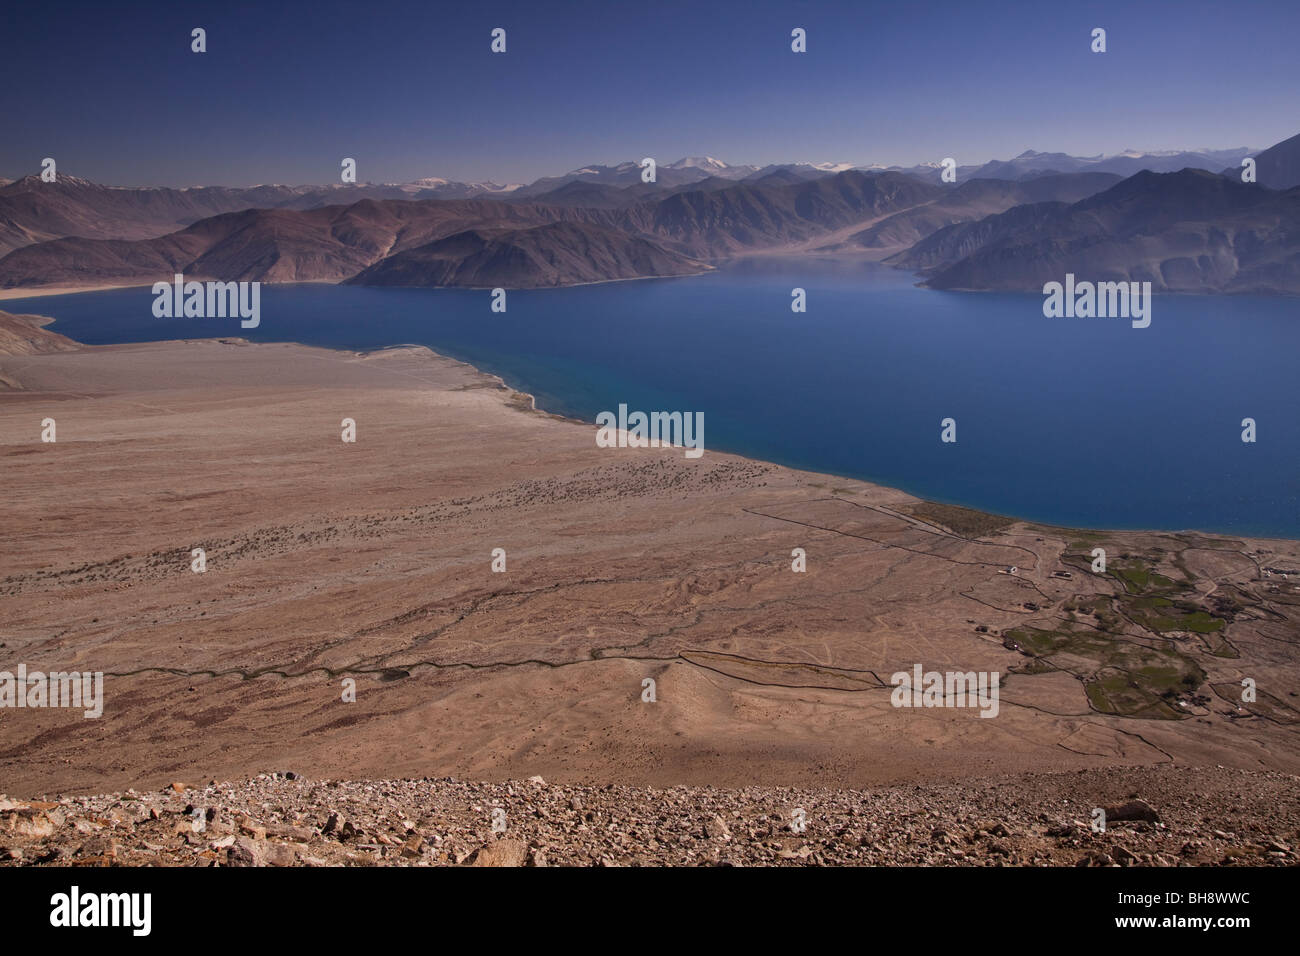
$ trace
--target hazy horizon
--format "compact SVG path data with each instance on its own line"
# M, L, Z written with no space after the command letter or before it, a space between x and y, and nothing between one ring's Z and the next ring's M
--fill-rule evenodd
M525 180L509 180L487 175L460 178L442 175L435 170L404 180L382 180L358 179L358 185L407 185L420 180L438 178L456 182L477 183L494 183L501 186L514 185L528 185L542 178L567 176L585 167L605 166L610 168L638 160L626 158L589 161L567 169L546 171ZM282 180L210 183L206 182L173 183L151 182L110 182L85 175L81 170L59 168L60 177L77 177L103 185L126 188L175 188L180 189L216 186L231 188L253 188L261 186L282 186L289 187L342 185L336 181L324 180L315 182ZM831 163L845 163L860 169L877 167L886 168L886 164L874 162L815 158L776 160L760 164L741 159L729 159L715 152L698 152L670 158L656 157L656 161L665 166L685 159L709 157L731 166L756 166ZM1150 155L1188 152L1213 153L1245 149L1256 153L1275 144L1262 145L1178 147L1170 149L1128 149L1114 153L1068 154L1081 159L1109 158L1128 152ZM999 154L963 162L961 166L977 166L995 161L1012 159L1027 151L1023 149L1016 153ZM0 179L15 181L27 176L40 176L39 164L35 170L0 172ZM887 168L911 168L928 164L938 166L937 160L927 157L912 163L889 164ZM1061 150L1028 148L1031 152L1048 154L1065 153Z

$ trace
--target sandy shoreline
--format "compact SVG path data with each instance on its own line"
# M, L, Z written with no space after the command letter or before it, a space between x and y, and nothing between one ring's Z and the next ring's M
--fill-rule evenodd
M143 284L133 282L125 284L104 284L84 286L48 286L21 288L0 289L0 301L34 298L87 292L104 291L116 289L141 288L151 288L152 283Z
M899 491L712 452L692 461L678 449L597 449L592 426L538 412L498 379L420 347L360 353L227 339L86 347L0 356L0 448L6 472L0 593L7 609L0 666L105 671L105 715L93 721L60 709L0 710L0 745L12 794L162 785L169 779L232 779L275 768L337 778L446 776L488 780L541 776L560 783L864 786L1163 762L1300 770L1298 719L1284 689L1295 686L1298 603L1261 576L1261 564L1300 566L1297 543L1213 536L1066 531L929 505ZM1241 608L1219 632L1161 635L1120 619L1114 659L1088 659L1093 644L1033 660L1008 635L1095 621L1081 605L1133 601L1118 578L1093 576L1077 563L1095 543L1193 583L1182 601L1230 596ZM1004 674L1000 716L987 721L968 709L921 710L891 707L889 675L921 663L928 668ZM1152 688L1105 684L1111 671L1151 654L1203 670L1202 694L1170 709ZM1244 675L1272 691L1244 711L1231 698ZM43 419L57 419L57 443L40 442ZM340 441L342 419L356 421L357 443ZM807 572L792 572L792 549L806 550ZM205 549L206 572L191 572L192 549ZM506 550L506 572L492 572L494 548ZM641 701L645 679L656 681L656 702Z
M153 282L142 283L131 281L121 284L113 283L71 286L43 286L0 289L0 301L6 301L123 289L152 288ZM689 278L709 274L717 270L715 266L703 270L667 275L625 277L589 282L571 283L561 286L518 287L518 291L542 291L627 282L635 282L659 279L672 279ZM317 285L341 285L342 281L330 280L303 280L299 281L279 281L267 284L275 286ZM494 287L488 286L424 287L415 286L426 291L438 291L444 289L455 291L489 291ZM209 281L204 277L195 281Z
M132 281L124 283L112 283L89 285L65 286L46 286L0 289L0 301L5 301L105 291L132 289L152 289L154 283ZM306 285L334 285L339 284L332 280L302 280L291 282L275 282L275 286Z
M1075 528L1038 522L1033 519L986 512L968 505L950 506L985 514L992 518L1021 521L1062 533L1073 531L1107 531L1137 534L1220 534L1216 531L1194 528L1170 529L1142 528ZM475 371L497 382L504 388L510 388L515 398L511 400L526 402L533 411L586 427L592 427L592 423L537 407L535 395L526 391L514 389L499 376L484 372L470 365ZM412 343L394 345L359 353L327 346L313 346L306 343L291 343L306 348L320 348L345 354L375 354L395 349L410 348L423 349L438 358L456 361L424 345ZM149 286L110 286L75 288L52 288L39 295L71 294L125 288L148 288ZM23 320L31 322L39 327L45 327L57 321L55 317L28 313L21 316ZM851 476L827 472L816 472L829 481L861 481ZM305 280L301 282L276 283L279 285L338 284L328 280ZM213 336L211 341L247 341L238 336ZM1271 540L1286 542L1292 539L1253 535L1252 540L1266 541ZM691 273L678 276L648 277L644 278L688 278L708 273ZM606 280L610 282L625 282L642 281L642 278ZM191 339L161 340L160 345L170 342L195 341ZM87 347L72 339L61 337L78 347ZM0 290L0 300L7 298L5 292L14 290ZM4 341L0 338L0 354L4 354ZM874 487L887 488L893 487L867 482ZM740 456L748 460L761 461L747 456ZM601 283L580 283L584 285L607 284ZM777 462L763 462L781 467ZM893 489L905 494L911 494L901 489Z

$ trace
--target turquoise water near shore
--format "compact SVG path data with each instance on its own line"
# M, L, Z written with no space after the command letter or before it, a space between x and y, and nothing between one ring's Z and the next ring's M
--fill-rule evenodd
M1039 295L948 293L915 288L915 277L870 264L767 259L747 261L705 276L508 293L508 312L492 313L487 290L384 289L325 285L262 286L260 328L241 330L238 319L157 319L148 287L0 302L5 311L53 315L55 330L90 345L223 335L362 350L416 342L499 375L515 388L533 393L543 408L592 422L599 411L618 409L703 411L706 446L806 469L874 481L936 500L1064 526L1210 531L1297 538L1300 528L1300 300L1249 296L1155 296L1151 327L1134 330L1125 319L1047 319ZM791 288L807 290L807 313L791 312ZM941 419L956 419L957 443L940 442ZM1258 441L1241 442L1242 418L1257 421Z

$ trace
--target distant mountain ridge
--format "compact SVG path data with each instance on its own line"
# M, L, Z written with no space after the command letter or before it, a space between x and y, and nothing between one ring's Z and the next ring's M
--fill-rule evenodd
M1120 181L1119 175L1104 173L1080 173L1047 175L1019 182L994 179L970 179L943 193L933 202L908 209L892 215L839 243L828 248L829 252L862 249L891 250L910 247L944 227L981 218L1022 204L1049 201L1077 201L1109 187Z
M178 272L227 281L336 281L351 277L383 257L473 228L524 228L564 219L598 222L605 218L599 211L511 205L490 200L367 200L307 210L249 209L207 218L175 233L144 240L111 240L70 237L21 248L0 259L0 287L76 283L120 283L153 281Z
M1255 157L1258 183L1271 188L1285 190L1300 185L1300 133L1259 153ZM1235 175L1239 169L1234 167L1231 171Z
M606 226L561 221L520 229L493 231L477 229L465 231L386 257L347 280L346 284L483 288L527 288L550 287L650 276L694 275L711 269L708 264L668 250L647 238Z
M367 199L451 199L496 198L517 202L612 208L627 207L667 193L701 189L714 191L734 182L768 185L814 180L854 169L869 173L897 172L941 185L938 163L912 167L855 166L841 162L734 165L710 156L693 156L656 165L656 183L642 183L639 161L581 167L560 176L541 178L527 185L455 181L431 176L404 183L331 184L310 186L260 185L249 187L111 187L62 173L52 184L32 174L11 182L0 179L0 256L28 244L65 237L138 239L159 237L213 215L253 208L309 209ZM1129 175L1143 168L1166 172L1190 166L1215 170L1238 164L1250 151L1243 149L1141 154L1084 158L1058 153L1025 152L1011 160L957 168L958 184L975 178L1023 180L1045 175L1082 171ZM1273 173L1271 150L1260 153L1269 177L1299 178L1294 157L1289 162L1290 173Z
M427 179L415 184L389 185L284 186L264 185L243 188L227 187L108 187L62 173L50 184L33 174L0 187L0 255L35 242L67 237L137 239L157 237L210 216L252 208L308 209L365 198L386 199L472 198L483 195L507 195L517 187L483 183L469 184Z
M948 226L888 262L929 275L926 284L939 289L1040 291L1044 283L1061 280L1070 272L1093 281L1149 281L1156 292L1300 294L1300 187L1281 192L1193 168L1173 173L1141 172L1102 192L1072 204L1058 202L1021 205L981 221Z
M732 184L728 189L684 191L618 208L475 200L374 200L304 210L252 209L210 217L165 236L139 240L63 238L19 248L0 260L0 288L61 284L151 282L181 272L199 278L266 281L345 280L364 275L379 284L437 284L415 272L419 262L447 283L477 285L488 274L496 284L551 285L596 281L604 279L708 271L707 259L806 239L842 225L862 221L936 197L943 190L894 173L874 174L849 171L827 178L768 185ZM594 268L574 252L579 248L595 257ZM574 228L536 230L557 223L570 223ZM394 259L379 269L380 259ZM459 253L466 261L450 262Z
M736 167L706 155L657 166L655 183L643 183L640 163L585 167L520 188L458 183L432 177L407 184L306 187L114 189L64 175L54 184L30 176L0 188L0 242L13 248L0 259L0 288L142 283L184 274L227 281L338 281L382 285L538 287L709 271L718 261L767 250L865 255L922 274L931 287L953 289L1037 289L1071 271L1098 280L1151 281L1156 291L1300 292L1300 188L1272 189L1267 184L1300 181L1300 136L1257 153L1259 183L1242 183L1237 167L1217 174L1195 166L1164 173L1143 169L1125 178L1101 167L1173 163L1190 156L1212 166L1245 150L1079 158L1028 151L1009 161L986 165L992 177L958 172L957 183L942 183L937 165L918 174L889 169L841 169L842 163ZM1073 162L1076 172L1051 170Z
M958 184L973 179L1029 180L1046 175L1089 172L1128 177L1140 171L1171 172L1190 167L1218 171L1229 165L1236 166L1253 151L1245 146L1231 149L1151 152L1128 151L1109 156L1078 157L1058 152L1052 153L1027 150L1010 160L995 160L982 164L958 166L956 170ZM888 168L930 181L939 181L941 169L937 162L918 166Z

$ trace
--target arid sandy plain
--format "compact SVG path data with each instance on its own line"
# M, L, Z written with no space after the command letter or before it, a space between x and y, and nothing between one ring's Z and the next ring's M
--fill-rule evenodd
M15 796L155 787L283 770L335 779L448 777L497 782L539 775L558 784L862 787L952 782L1016 773L1162 764L1300 772L1300 578L1264 570L1300 568L1300 543L1205 534L1107 533L1048 528L925 503L899 491L711 452L694 461L677 449L598 449L593 427L533 410L531 400L468 366L415 347L363 354L229 339L82 348L21 317L0 319L0 541L0 669L104 671L105 708L98 720L69 709L0 709L0 790ZM1000 672L1001 710L894 708L888 678L919 663L927 670ZM1111 555L1107 575L1089 571L1093 547ZM357 442L341 441L341 419L356 420ZM44 418L57 420L57 442L41 442ZM791 571L793 548L806 549L807 572ZM206 550L206 573L191 572L193 548ZM507 571L491 571L493 548L506 549ZM1256 681L1257 700L1242 702L1242 678ZM641 701L645 677L657 681L655 703ZM356 680L356 702L342 699L346 678Z

